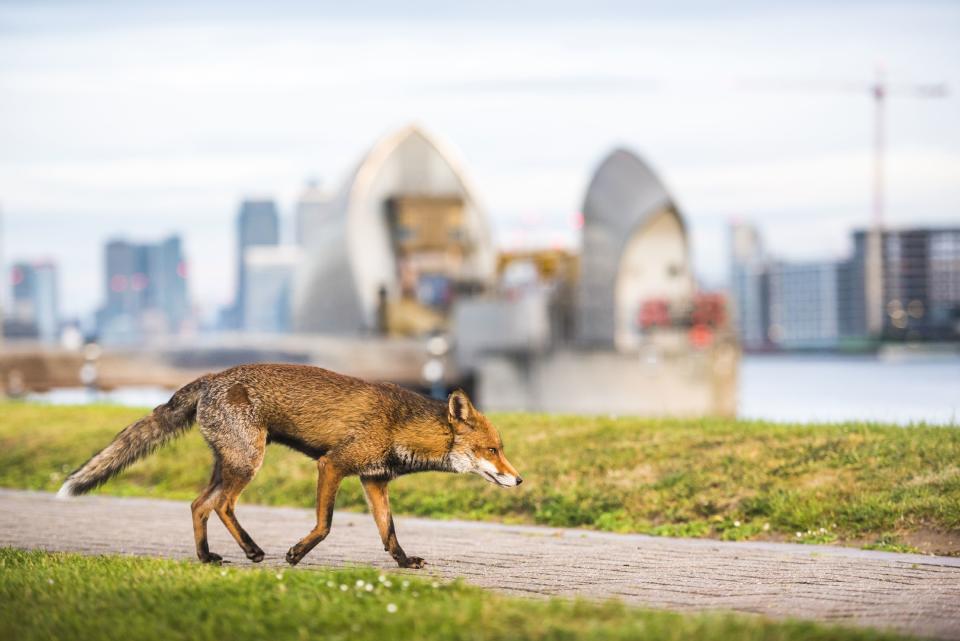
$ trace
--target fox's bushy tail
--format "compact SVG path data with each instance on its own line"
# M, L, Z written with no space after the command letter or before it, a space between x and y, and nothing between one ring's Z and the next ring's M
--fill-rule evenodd
M60 499L86 493L102 484L136 461L148 455L170 440L186 431L194 422L199 399L205 387L205 378L200 378L188 384L176 392L168 402L155 408L152 413L123 429L108 446L96 454L78 469L69 475L57 494Z

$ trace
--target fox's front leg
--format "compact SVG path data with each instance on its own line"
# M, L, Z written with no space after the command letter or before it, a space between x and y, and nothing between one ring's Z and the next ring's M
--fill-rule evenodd
M391 554L401 568L422 568L425 562L421 557L408 557L398 543L389 503L386 480L382 480L367 478L360 478L370 507L379 531L385 550Z
M317 524L314 529L296 544L289 549L286 559L291 565L295 565L308 553L329 534L335 503L335 499L344 475L338 467L326 457L321 457L318 461L317 514Z

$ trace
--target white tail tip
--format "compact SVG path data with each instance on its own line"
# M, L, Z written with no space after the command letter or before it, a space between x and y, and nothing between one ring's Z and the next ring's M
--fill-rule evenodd
M62 500L68 499L74 495L73 491L74 487L73 481L67 480L61 487L57 493L55 498Z

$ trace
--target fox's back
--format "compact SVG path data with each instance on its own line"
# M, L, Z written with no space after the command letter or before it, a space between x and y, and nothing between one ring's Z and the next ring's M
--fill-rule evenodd
M211 400L236 404L249 404L266 427L270 438L315 456L352 442L363 441L365 449L376 450L388 447L394 436L394 431L413 420L428 418L436 414L435 402L420 395L391 384L369 382L314 366L287 364L255 364L235 367L210 377Z

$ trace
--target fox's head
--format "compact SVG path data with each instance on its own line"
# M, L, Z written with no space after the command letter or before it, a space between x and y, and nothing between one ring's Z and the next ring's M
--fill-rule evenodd
M449 456L454 470L459 473L476 473L491 482L504 487L512 487L522 484L522 479L517 471L504 455L502 441L498 432L488 419L474 407L467 395L460 389L449 394L447 419L454 433L454 442Z

